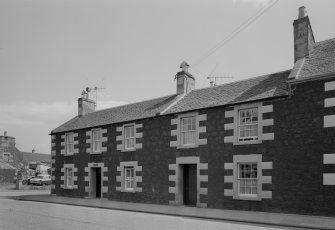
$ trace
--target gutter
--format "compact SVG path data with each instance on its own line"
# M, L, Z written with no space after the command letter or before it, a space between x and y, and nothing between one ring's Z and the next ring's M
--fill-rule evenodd
M287 80L288 85L289 84L295 84L304 82L308 82L317 80L321 80L333 77L335 77L335 72L331 72L331 73L322 74L318 75L315 75L313 76L300 79L298 78L299 79Z

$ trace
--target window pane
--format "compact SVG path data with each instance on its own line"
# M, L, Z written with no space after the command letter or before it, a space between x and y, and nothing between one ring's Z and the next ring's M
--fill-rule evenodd
M134 189L134 168L132 167L126 167L125 170L125 189L129 189L130 190Z
M256 108L251 108L253 109L240 110L239 113L239 123L240 121L239 128L239 141L244 141L257 140L258 138L258 109Z
M239 194L246 195L257 195L258 180L257 179L257 163L241 163L239 164L238 165L238 184Z
M193 117L189 117L183 118L181 120L181 143L187 145L196 143L196 119L194 115Z

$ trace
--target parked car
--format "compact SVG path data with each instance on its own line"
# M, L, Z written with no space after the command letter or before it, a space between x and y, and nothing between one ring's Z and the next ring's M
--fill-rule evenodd
M51 179L50 175L39 175L35 177L30 179L29 183L35 185L47 185L51 184Z

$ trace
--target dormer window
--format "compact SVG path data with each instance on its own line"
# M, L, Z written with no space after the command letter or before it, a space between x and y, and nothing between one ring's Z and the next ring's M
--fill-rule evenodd
M239 139L240 142L247 141L251 141L258 140L258 108L249 108L251 109L247 109L239 110L239 123L238 127Z
M191 145L195 145L196 143L196 137L197 133L196 124L196 117L194 116L190 116L192 117L186 117L181 119L181 133L182 145L186 145L184 146Z

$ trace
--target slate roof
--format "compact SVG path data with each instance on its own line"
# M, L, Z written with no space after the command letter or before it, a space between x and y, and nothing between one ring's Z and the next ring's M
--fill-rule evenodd
M108 109L102 110L87 114L81 117L76 116L72 119L54 130L50 133L54 133L67 131L86 128L89 127L93 127L122 122L131 121L146 118L153 117L163 111L167 108L178 99L178 95L171 95L167 96L153 99L131 104L115 107Z
M335 73L335 38L313 44L308 57L298 60L295 64L292 70L285 71L261 76L227 84L206 88L191 91L190 93L183 97L176 95L171 95L159 98L98 111L79 117L77 116L54 130L50 133L56 133L75 130L92 127L96 127L109 124L127 122L156 116L162 114L173 114L219 106L224 106L243 103L288 95L287 86L287 80L297 79L300 80L315 78L321 75Z
M56 133L92 127L96 127L109 124L125 122L157 116L164 112L163 114L168 114L177 113L204 108L226 105L253 101L287 95L286 82L287 78L290 74L290 70L286 71L262 76L241 81L202 89L194 90L182 98L176 95L171 95L159 98L102 110L87 114L81 117L77 116L55 129L50 133Z
M38 153L26 152L21 152L22 154L23 161L26 161L27 163L32 162L46 162L51 163L51 155L47 154Z
M7 163L3 162L0 162L0 169L7 169L16 170L16 168Z
M254 101L287 95L288 94L286 81L290 73L290 70L252 78L245 80L202 89L194 90L188 94L175 105L170 108L165 114L177 113L211 107L219 106L242 103Z
M303 80L304 79L318 76L335 72L335 38L327 40L319 42L312 45L308 58L302 58L296 62L289 77L291 79L299 79Z

